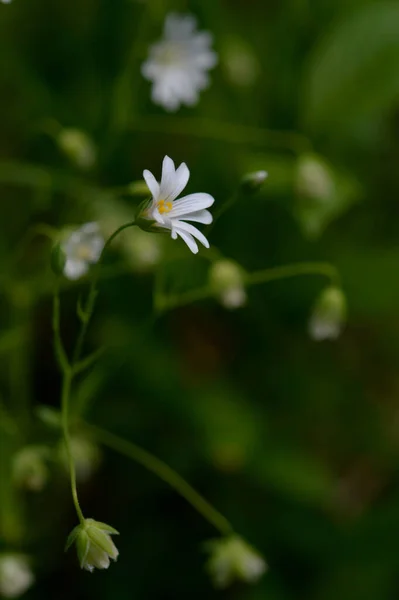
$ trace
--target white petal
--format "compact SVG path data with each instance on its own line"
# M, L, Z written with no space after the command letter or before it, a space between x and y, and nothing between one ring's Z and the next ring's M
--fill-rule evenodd
M155 201L158 199L159 195L159 189L160 189L159 185L154 176L149 170L144 170L143 172L143 176L146 183Z
M174 202L172 210L169 214L169 218L179 218L192 212L197 212L200 210L210 207L214 202L214 198L210 194L204 193L195 193L186 196Z
M160 195L163 199L173 191L175 183L175 172L176 174L175 166L173 161L169 156L165 156L163 160L162 169L162 173L160 187Z
M172 229L176 231L180 235L182 230L195 238L203 244L207 248L209 248L209 243L206 237L197 228L190 224L182 221L172 222Z
M81 260L77 260L67 259L65 264L63 273L65 277L71 280L76 280L86 274L88 270L88 263Z
M211 223L212 223L213 219L212 214L207 210L200 210L195 212L194 212L184 216L184 220L189 221L191 221L201 223L207 225Z
M98 233L100 230L99 226L97 222L89 222L80 227L81 228L77 231L83 234L89 234Z
M175 229L177 230L172 231L172 239L176 239L177 235L179 235L187 245L191 251L195 254L198 253L198 247L196 243L191 235L179 229Z
M178 168L175 173L175 178L174 187L170 194L163 199L166 201L172 201L179 196L179 195L187 185L190 175L189 169L185 163L182 163Z

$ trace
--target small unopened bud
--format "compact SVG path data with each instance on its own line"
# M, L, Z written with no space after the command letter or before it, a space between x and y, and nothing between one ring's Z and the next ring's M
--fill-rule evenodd
M94 144L90 137L83 131L73 128L64 128L59 134L57 140L60 148L69 159L73 163L79 168L83 170L87 170L94 166L96 159L96 149Z
M213 263L210 269L209 278L210 284L215 294L219 299L222 305L230 309L238 308L246 304L247 298L244 282L244 273L241 267L233 261L224 259Z
M101 460L101 453L99 447L93 442L91 440L81 436L76 435L71 437L71 452L75 467L77 479L83 482L87 481L99 467ZM66 470L69 470L69 463L65 445L63 442L60 447L60 456L61 460L64 465Z
M319 341L327 339L336 339L340 334L346 321L347 307L345 295L339 287L331 286L321 292L315 303L308 325L309 335L315 340Z
M116 561L119 553L110 536L120 533L109 525L90 519L85 519L83 523L74 528L68 538L66 546L66 551L74 542L76 545L78 557L81 568L92 572L95 568L100 569L107 569L110 564L110 559Z
M334 197L335 187L332 171L327 162L315 154L304 154L298 159L296 178L296 186L298 194L305 198L314 200L318 202L329 202Z
M237 535L234 534L225 538L210 541L207 545L207 549L210 554L209 560L207 564L207 569L216 588L225 588L236 580L240 580L249 583L256 583L267 570L267 564L261 555L252 547Z
M253 193L259 190L268 176L268 172L261 170L245 175L241 182L241 186L244 191Z
M122 247L127 259L131 264L134 269L140 272L151 270L159 261L161 257L161 248L162 240L157 236L148 235L148 233L140 230L141 229L136 229L136 231L131 235L124 237L122 243Z
M23 554L5 553L0 555L0 597L9 598L17 598L26 592L32 585L34 581L34 576L29 564L29 559Z
M16 486L32 491L37 492L42 490L46 484L49 477L49 470L45 460L49 457L49 449L44 446L37 446L31 445L23 448L16 453L13 458L12 469L13 480Z

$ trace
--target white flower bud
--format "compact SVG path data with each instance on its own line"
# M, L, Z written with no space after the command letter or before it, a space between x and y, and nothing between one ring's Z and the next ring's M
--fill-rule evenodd
M71 437L70 443L72 455L75 467L77 479L82 482L88 481L90 478L100 465L101 457L101 453L99 447L89 439L76 435ZM60 447L60 457L66 469L69 470L69 463L64 442Z
M319 341L327 339L336 339L340 334L345 323L347 310L346 299L341 289L334 286L330 286L322 291L317 299L308 324L309 334L314 340Z
M212 541L207 544L210 557L206 566L216 588L224 588L231 584L235 580L240 580L249 583L256 583L266 571L268 567L264 559L257 551L238 536L234 534L228 537Z
M42 490L46 484L49 477L49 470L46 463L49 453L49 449L44 446L37 446L31 445L23 448L16 453L13 458L12 469L13 480L16 486L32 491L37 492Z
M66 546L66 550L74 543L76 543L78 557L81 568L92 572L95 568L100 569L107 569L110 564L110 559L116 561L119 553L110 536L114 534L118 534L118 531L108 525L89 518L85 519L84 523L74 528L68 538Z
M30 588L34 581L34 576L30 567L28 558L24 555L20 554L6 553L0 555L0 596L7 598L16 598L20 596Z
M209 276L210 284L215 294L219 299L222 305L229 309L235 309L244 306L247 300L247 296L244 284L244 273L240 266L233 261L225 259L221 259L213 263L210 269Z
M86 133L80 130L73 128L64 128L59 134L57 140L60 148L71 161L73 163L79 168L83 170L87 170L94 166L96 159L96 149L94 143Z
M241 185L244 191L253 193L259 190L268 176L267 172L263 170L250 173L244 176L241 182Z

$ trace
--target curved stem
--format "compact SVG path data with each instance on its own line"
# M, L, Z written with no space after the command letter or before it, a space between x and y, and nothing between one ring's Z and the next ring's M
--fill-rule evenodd
M249 273L244 276L244 284L249 285L254 285L302 275L319 275L324 276L330 279L332 283L339 285L340 281L340 277L337 268L328 263L310 262L306 262L304 263L295 263L291 265L285 265L277 267L273 267L252 273Z
M227 535L233 533L233 528L229 521L206 500L189 484L177 473L165 463L147 451L136 445L96 426L85 423L85 426L89 431L99 442L124 455L145 467L171 486L176 491L182 496L210 523L223 535Z
M69 428L68 424L69 420L69 401L73 375L72 371L69 368L64 374L63 379L61 399L62 413L62 423L64 439L66 448L70 475L71 488L72 496L76 512L78 516L80 523L83 524L85 520L79 503L77 491L76 478L76 472L73 458L71 448Z

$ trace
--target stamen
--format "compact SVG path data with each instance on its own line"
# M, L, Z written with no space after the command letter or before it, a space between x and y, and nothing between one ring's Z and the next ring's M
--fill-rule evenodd
M160 214L164 214L169 212L172 210L173 204L172 202L163 200L161 200L157 203L157 207Z

